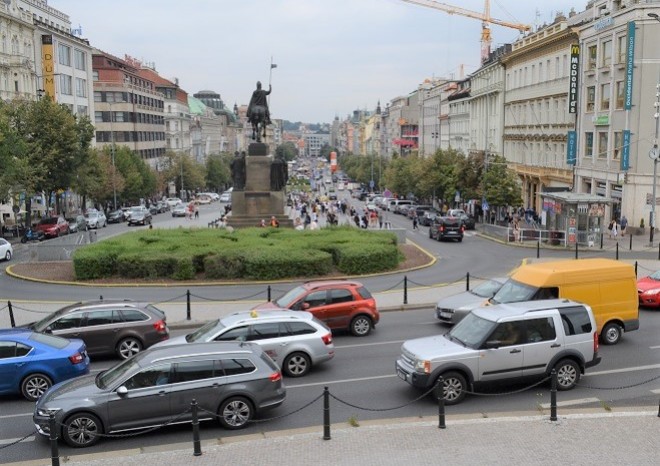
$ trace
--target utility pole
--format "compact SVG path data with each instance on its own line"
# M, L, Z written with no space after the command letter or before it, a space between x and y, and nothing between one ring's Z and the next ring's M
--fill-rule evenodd
M113 127L114 116L114 112L112 110L112 103L108 102L110 109L111 143L111 154L113 170L113 177L112 181L113 185L113 206L114 206L113 210L117 211L117 203L116 180L116 175L115 152L115 143Z

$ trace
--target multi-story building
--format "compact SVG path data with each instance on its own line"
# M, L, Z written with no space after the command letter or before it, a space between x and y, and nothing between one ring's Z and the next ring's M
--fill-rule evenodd
M240 124L238 114L238 106L235 104L233 111L226 107L219 93L209 90L203 90L194 94L194 97L198 99L208 107L212 109L214 113L218 116L221 122L221 128L222 132L220 146L220 151L232 153L239 149L239 144L237 144L237 132L243 133L242 124ZM275 127L275 120L273 120L273 127ZM276 146L279 142L275 141ZM239 132L239 125L241 128ZM277 135L279 139L279 132Z
M330 133L309 132L305 132L302 136L305 142L305 157L319 157L321 154L321 148L325 145L329 145L330 141Z
M576 173L576 192L587 193L611 199L612 206L605 219L625 215L631 225L637 226L643 218L648 226L652 209L652 194L655 190L654 163L649 154L658 139L658 119L660 96L660 49L657 44L660 36L660 2L656 0L641 1L631 0L598 0L588 3L586 10L570 18L570 23L579 33L579 94L577 100L578 109Z
M420 155L426 157L433 155L439 148L440 120L441 94L441 84L447 81L445 78L437 78L433 80L427 79L418 87L420 109L419 132L419 145Z
M36 88L34 84L35 62L35 55L37 48L35 44L36 28L33 23L32 15L22 9L16 9L12 3L0 2L0 98L7 101L19 97L34 99L36 95Z
M164 100L163 94L157 91L155 82L143 76L140 62L128 56L122 59L95 48L93 57L94 93L96 136L96 145L123 145L137 153L145 161L155 168L165 149L165 133Z
M575 126L575 116L569 112L570 66L571 46L577 42L577 34L569 27L565 17L559 14L552 24L524 37L512 44L511 51L500 58L506 70L504 101L502 109L504 119L503 154L522 181L522 196L526 208L534 208L538 213L542 211L542 200L540 192L570 190L573 185L573 167L567 163L567 135ZM500 141L497 134L490 134L489 145Z
M485 157L486 163L491 155L503 155L504 115L505 96L504 91L505 71L500 59L505 52L510 51L510 46L506 45L491 53L487 61L470 76L470 93L471 97L470 116L470 143L469 154L480 154Z
M209 155L214 154L219 154L223 145L228 143L224 134L224 127L226 127L226 120L221 116L216 115L214 111L211 107L207 107L202 101L192 96L188 95L188 104L192 117L190 129L192 144L192 157L199 163L204 163Z
M457 89L447 97L448 105L448 113L446 117L447 139L447 148L459 151L466 155L468 154L470 146L471 97L471 80L467 78L456 83ZM443 118L439 126L441 130L445 127Z

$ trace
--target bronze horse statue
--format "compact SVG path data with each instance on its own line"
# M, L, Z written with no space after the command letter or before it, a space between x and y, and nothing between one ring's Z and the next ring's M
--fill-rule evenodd
M251 114L248 121L252 124L252 139L258 142L262 142L262 137L265 138L266 136L266 125L267 127L266 108L261 105L255 105L251 110Z

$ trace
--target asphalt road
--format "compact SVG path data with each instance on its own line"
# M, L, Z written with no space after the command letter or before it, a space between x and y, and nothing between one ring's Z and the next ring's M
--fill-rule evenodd
M431 308L412 311L383 313L377 329L364 339L341 334L335 336L336 357L302 379L284 379L288 389L287 400L282 406L264 415L275 419L255 424L240 432L225 431L213 423L202 424L201 439L209 439L322 424L323 415L321 399L299 411L304 406L321 395L324 387L328 386L331 394L331 421L337 422L406 417L438 413L436 402L428 397L416 400L421 393L395 377L394 366L402 342L408 339L442 333L448 329L435 322ZM645 383L660 374L660 348L657 336L660 332L660 311L641 310L641 329L624 337L618 346L601 348L602 363L589 371L577 389L559 394L560 410L587 407L615 411L630 406L657 407L660 388L658 380ZM428 239L426 227L417 231L408 231L408 237L440 259L434 267L407 274L409 280L420 285L443 283L465 278L466 272L481 278L505 274L536 251L502 245L479 237L470 232L462 243L439 243ZM95 299L101 294L108 298L132 298L159 302L182 293L185 288L94 288L46 285L20 281L0 274L1 300L28 297L46 302ZM545 384L520 393L506 394L525 386L489 387L487 395L469 397L462 404L447 408L447 416L479 413L485 417L491 413L521 411L531 413L548 412L549 387ZM0 402L0 449L35 431L31 419L33 404L14 397L1 397ZM154 447L191 441L191 426L171 426L153 433L120 439L104 440L84 453ZM0 463L49 458L49 445L44 438L29 437L26 441L0 450ZM192 292L219 299L238 299L263 289L264 285L192 287ZM401 273L379 277L371 277L361 280L373 291L381 291L392 287L401 281ZM195 221L172 218L168 213L154 217L154 227L188 225ZM219 215L220 205L202 206L199 222L201 226ZM126 230L125 224L113 225L99 231L100 237L118 234ZM100 371L118 362L110 359L93 362L92 371ZM410 227L410 222L402 217L390 214L392 225ZM572 257L570 251L547 251L542 253L557 257ZM18 249L14 259L19 261L29 253L28 248ZM61 445L61 455L83 454ZM274 289L288 289L291 285L275 284Z

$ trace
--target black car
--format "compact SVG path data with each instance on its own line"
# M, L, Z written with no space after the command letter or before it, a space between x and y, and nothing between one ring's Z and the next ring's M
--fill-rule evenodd
M420 215L418 217L419 224L423 226L431 226L433 222L436 218L438 216L438 212L434 210L429 210L425 211Z
M107 300L102 300L68 305L46 316L40 321L26 325L29 329L41 333L46 333L66 338L79 338L85 341L89 355L106 354L115 354L121 358L125 359L154 344L169 338L169 333L164 312L151 304L142 302Z
M452 239L462 243L465 227L461 218L457 217L436 217L429 228L429 238L438 240L439 241L447 239Z
M124 213L122 209L118 209L116 210L108 213L107 218L107 222L110 223L122 223L124 220Z

